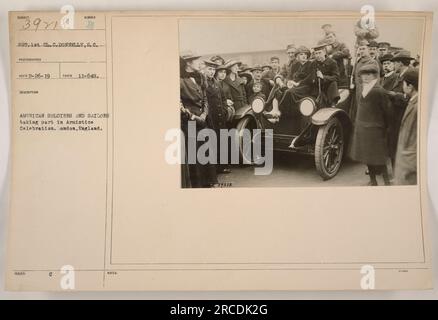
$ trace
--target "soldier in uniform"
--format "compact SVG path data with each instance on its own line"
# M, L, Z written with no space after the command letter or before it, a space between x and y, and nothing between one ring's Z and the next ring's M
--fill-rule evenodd
M206 93L206 82L205 78L200 72L200 56L190 52L181 53L180 60L180 100L181 122L181 128L184 134L185 142L185 146L188 146L188 140L197 141L196 150L196 154L192 155L188 155L189 149L185 147L185 161L182 167L182 188L201 188L210 187L217 183L217 179L215 166L211 164L200 164L197 158L197 151L200 145L197 139L198 132L202 129L207 127L208 104ZM194 163L188 163L188 159L195 159ZM194 131L188 128L195 127Z
M326 36L325 41L327 44L326 48L328 56L336 61L338 66L340 76L339 77L339 87L348 87L349 83L348 75L350 63L351 56L349 50L345 44L341 42L339 42L334 32L331 32Z
M324 44L313 48L315 57L314 66L316 74L319 89L323 91L327 99L328 106L334 106L340 98L338 89L339 73L338 65L335 60L326 56L326 45Z

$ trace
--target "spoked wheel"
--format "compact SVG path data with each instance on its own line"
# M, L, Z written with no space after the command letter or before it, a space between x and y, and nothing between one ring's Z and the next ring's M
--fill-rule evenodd
M344 134L342 125L337 118L331 118L327 124L319 128L316 140L315 149L315 160L316 168L321 177L325 180L333 178L338 172L340 168L343 156L344 148Z
M253 143L255 135L253 130L258 128L256 121L251 117L247 116L240 120L236 128L238 132L238 137L239 151L240 157L244 165L245 164L254 164L253 152L252 151L253 147Z

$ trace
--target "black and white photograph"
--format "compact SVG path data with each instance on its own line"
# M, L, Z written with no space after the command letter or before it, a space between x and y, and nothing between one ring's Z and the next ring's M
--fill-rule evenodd
M424 27L422 19L382 18L364 18L359 15L357 19L344 17L264 19L180 19L179 24L180 68L180 103L182 143L181 188L237 187L380 186L417 185L417 114Z

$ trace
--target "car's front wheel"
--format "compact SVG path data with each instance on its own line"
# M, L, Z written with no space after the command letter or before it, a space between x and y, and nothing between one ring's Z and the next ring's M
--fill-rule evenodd
M236 127L238 134L238 139L240 158L244 164L254 164L253 150L254 130L258 128L256 120L253 117L247 116L240 120Z
M316 168L321 177L325 180L333 178L338 172L340 168L343 156L344 148L344 131L341 123L335 116L328 121L326 125L320 127L317 134L315 148L315 160Z

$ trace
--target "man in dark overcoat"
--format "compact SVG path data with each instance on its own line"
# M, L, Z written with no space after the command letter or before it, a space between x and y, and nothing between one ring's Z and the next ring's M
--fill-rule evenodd
M405 50L402 50L393 56L392 60L396 74L396 78L393 83L391 87L388 88L391 100L394 107L394 115L391 124L389 141L390 149L390 153L393 167L395 164L395 160L397 144L401 122L402 118L407 106L409 98L405 94L403 88L403 82L404 76L407 71L412 71L414 68L409 65L411 60L412 60L410 52Z
M394 64L392 61L393 55L391 54L385 54L379 58L383 69L383 76L381 79L381 84L384 89L389 90L393 90L394 87L397 80L398 76L394 69Z

